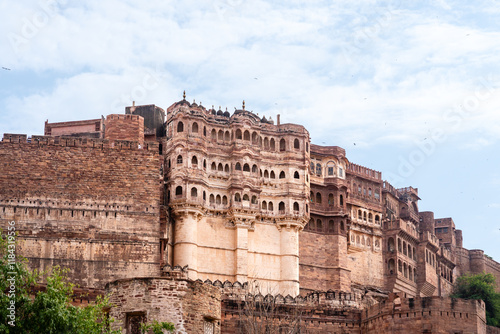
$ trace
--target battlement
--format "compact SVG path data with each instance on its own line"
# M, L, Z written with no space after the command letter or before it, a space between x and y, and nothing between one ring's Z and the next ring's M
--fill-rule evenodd
M422 233L422 237L423 235L422 241L426 241L438 249L440 248L439 241L439 239L432 233L428 231L423 231Z
M138 141L118 140L113 140L93 138L71 137L63 137L65 136L58 137L34 135L30 138L25 134L13 134L5 133L1 142L1 144L9 143L14 144L25 144L35 146L51 146L74 147L85 147L101 149L132 150L140 150L158 152L159 148L159 144L156 142L148 142L141 145Z
M382 173L378 171L373 170L363 166L352 163L347 164L347 170L348 174L349 172L358 176L365 178L370 178L379 181L383 180L382 179Z
M421 199L418 197L418 188L414 188L410 186L408 187L406 187L397 189L397 192L402 195L405 194L407 194L414 195L417 199Z
M346 152L344 151L346 150L338 146L321 146L313 144L311 144L311 153L312 155L333 156L341 156L345 157Z

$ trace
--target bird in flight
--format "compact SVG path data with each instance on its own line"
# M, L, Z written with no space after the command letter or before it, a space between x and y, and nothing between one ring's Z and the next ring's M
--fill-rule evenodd
M2 67L2 69L6 70L10 70L8 71L12 70L10 68Z

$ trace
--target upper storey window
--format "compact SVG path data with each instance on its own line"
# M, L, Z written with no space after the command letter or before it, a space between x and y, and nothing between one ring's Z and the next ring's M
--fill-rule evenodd
M244 135L244 140L250 141L250 132L247 130L245 130Z
M334 167L328 167L328 176L334 176Z
M316 174L319 176L323 175L322 174L322 167L320 163L317 163L316 166Z
M286 143L285 139L282 138L280 141L280 151L285 151L286 149Z
M299 150L300 148L300 143L298 139L295 139L294 142L294 149Z
M195 121L192 125L192 133L198 133L198 125Z
M181 155L180 154L177 158L177 164L182 164L183 163L183 159Z
M339 174L338 172L339 176L339 177L343 178L344 176L344 172L342 167L339 167Z
M236 139L242 139L242 133L240 129L237 129L236 132Z
M271 138L270 143L270 149L271 151L275 151L275 142L274 138Z
M181 122L179 121L177 125L177 132L183 132L184 130L184 126L183 122Z

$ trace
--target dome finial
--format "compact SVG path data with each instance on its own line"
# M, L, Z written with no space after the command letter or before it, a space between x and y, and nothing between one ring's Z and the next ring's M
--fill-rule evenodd
M242 108L244 111L245 109L245 102L243 99Z
M183 96L183 100L187 99L186 98L186 93L184 89Z

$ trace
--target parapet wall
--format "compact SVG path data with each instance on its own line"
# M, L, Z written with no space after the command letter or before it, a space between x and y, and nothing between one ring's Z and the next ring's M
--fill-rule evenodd
M414 298L404 298L404 294L392 294L387 301L376 305L362 312L362 323L363 333L369 334L388 333L402 334L411 333L478 333L482 334L486 333L485 305L483 301L477 300L468 300L436 297Z
M112 279L141 275L147 276L159 274L160 204L161 194L160 163L157 143L140 150L135 142L77 138L57 138L34 135L28 142L26 135L5 135L0 145L0 159L2 166L0 177L0 228L6 229L7 222L14 221L17 229L20 254L28 259L32 268L44 270L56 265L70 268L69 279L85 288L101 288Z
M106 291L111 294L110 302L113 306L110 311L110 316L116 320L112 325L112 329L125 329L126 333L135 333L130 328L140 322L151 322L155 320L162 322L173 322L177 333L220 333L221 299L221 292L219 288L199 282L182 279L175 279L160 277L151 277L149 278L138 278L118 280L107 284Z
M105 138L111 140L120 140L137 141L141 146L144 141L144 117L137 115L133 115L111 114L106 117L105 126Z

